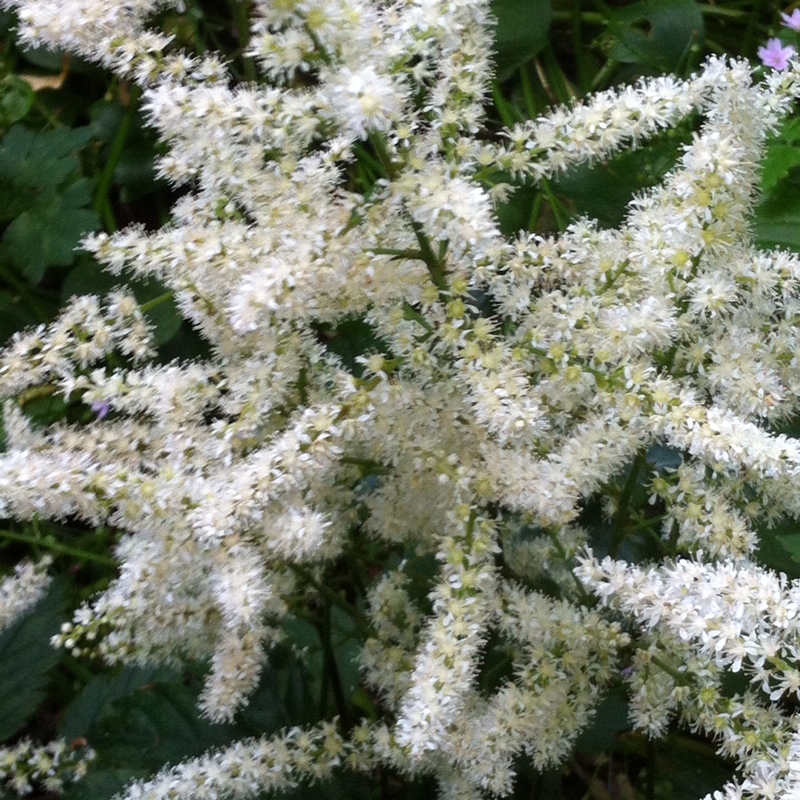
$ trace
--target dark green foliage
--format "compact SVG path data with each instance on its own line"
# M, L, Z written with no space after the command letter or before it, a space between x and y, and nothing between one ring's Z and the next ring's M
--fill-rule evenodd
M80 164L75 152L88 143L90 136L89 128L57 129L36 134L17 124L4 136L0 149L0 221L8 223L0 250L0 259L11 261L32 284L37 284L50 266L69 266L74 260L76 247L83 235L97 229L100 220L91 208L91 188L88 180L80 176Z
M497 79L503 81L510 77L516 69L526 64L544 48L548 41L550 24L552 19L552 3L548 0L494 0L493 9L497 22L495 33L495 62L497 66Z
M0 740L5 741L18 732L40 705L45 696L49 673L59 660L60 654L50 644L50 637L56 634L65 618L66 593L63 581L56 581L32 611L18 620L0 634Z

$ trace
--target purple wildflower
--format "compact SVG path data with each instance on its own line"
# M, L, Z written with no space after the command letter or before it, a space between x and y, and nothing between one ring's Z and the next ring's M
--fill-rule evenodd
M800 32L800 8L795 8L791 14L781 13L782 24L786 27L796 32Z
M108 414L110 410L110 403L107 401L94 401L91 405L91 410L96 413L98 419L103 420Z
M758 48L758 55L764 65L780 71L787 69L790 59L794 57L796 53L795 48L790 45L784 47L780 39L776 38L772 38L767 41L767 46Z

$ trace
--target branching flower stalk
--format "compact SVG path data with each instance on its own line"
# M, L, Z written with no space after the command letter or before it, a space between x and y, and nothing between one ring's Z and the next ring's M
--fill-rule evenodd
M716 739L721 752L737 761L738 777L714 798L800 797L800 718L784 698L800 697L800 587L756 564L757 522L800 516L800 442L769 429L800 411L800 259L790 252L757 250L749 226L765 141L800 95L800 66L755 81L747 64L713 57L689 80L663 77L604 92L488 138L483 114L491 75L492 21L484 1L257 0L246 50L260 80L236 86L220 58L179 53L147 22L162 2L89 0L3 0L18 12L21 41L73 51L138 84L149 122L168 146L159 173L189 191L174 205L171 224L152 233L136 226L83 243L114 274L161 280L211 349L207 360L159 365L145 317L130 293L73 300L55 323L16 336L0 354L8 445L0 460L0 507L5 518L75 517L121 529L118 578L73 616L56 643L116 663L211 661L201 709L210 720L228 721L247 703L294 596L361 537L438 561L427 605L410 591L406 560L386 566L367 593L369 628L360 666L379 703L375 719L338 731L333 722L233 745L132 784L120 799L244 798L343 768L433 774L447 798L508 794L521 753L542 770L564 761L610 682L630 683L633 726L655 738L676 719ZM674 168L658 186L635 198L621 227L607 231L582 218L553 238L501 233L494 209L521 182L537 182L640 143L691 115L700 122ZM630 535L656 528L667 560L648 567L593 556L582 514L590 501L605 508L619 553ZM34 427L17 401L40 389L101 410L90 423ZM326 347L317 331L356 316L371 327L376 343L355 372ZM22 612L39 589L11 578L0 587L3 620ZM506 649L510 666L494 686L479 679L495 645ZM721 686L725 671L744 671L753 681L747 693L728 697ZM643 486L658 509L634 519L627 505ZM648 456L655 445L671 451L679 464L669 469ZM551 579L550 596L533 588L542 571Z

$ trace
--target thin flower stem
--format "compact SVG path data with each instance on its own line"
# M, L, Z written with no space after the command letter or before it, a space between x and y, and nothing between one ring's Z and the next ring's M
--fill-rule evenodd
M311 572L304 567L296 563L287 563L287 567L306 583L314 587L315 590L328 601L341 609L357 622L361 629L367 631L372 630L372 626L368 619L364 615L337 593L324 584L316 580Z
M169 291L155 298L140 305L140 309L143 314L145 314L162 304L174 298L174 291Z
M97 213L102 215L106 224L110 231L116 230L116 223L114 219L109 196L109 191L113 181L114 173L119 162L130 132L132 124L138 105L138 101L141 91L138 86L131 87L128 105L112 142L110 150L102 171L98 177L95 195L94 208Z
M13 541L17 541L42 547L54 553L73 556L83 561L91 562L116 568L117 563L114 559L84 550L60 543L50 536L44 537L5 530L0 530L0 537Z
M617 500L618 505L614 520L612 539L610 550L611 556L616 556L623 541L629 531L628 524L630 517L630 503L634 491L638 483L640 473L646 464L646 460L640 452L634 460L624 486Z

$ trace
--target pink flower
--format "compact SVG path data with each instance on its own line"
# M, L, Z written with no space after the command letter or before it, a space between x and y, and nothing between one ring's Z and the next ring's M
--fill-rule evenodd
M784 47L779 38L772 38L767 41L767 46L758 48L758 55L764 65L780 71L787 69L790 59L795 56L796 52L794 47L788 45Z
M800 32L800 8L795 8L791 14L781 13L782 24L794 31Z

